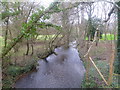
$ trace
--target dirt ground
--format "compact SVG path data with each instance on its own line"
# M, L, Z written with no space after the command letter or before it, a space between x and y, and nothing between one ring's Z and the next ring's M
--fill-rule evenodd
M113 53L114 49L114 47L115 47L113 43L107 42L101 42L97 45L99 46L94 46L96 45L93 46L90 54L91 54L91 56L93 59L104 60L110 61L112 53Z
M96 43L93 43L93 45L89 53L89 56L93 58L91 59L98 60L105 60L109 61L111 58L111 56L114 50L115 50L114 47L115 49L115 44L110 42L111 41L100 41L96 47ZM83 44L79 46L79 51L81 56L84 56L86 54L87 50L87 46L84 44Z
M37 57L36 55L42 51L44 50L44 45L46 45L42 42L36 42L34 45L34 53L35 54L31 55L31 46L30 48L29 55L25 55L27 49L26 44L25 44L20 47L18 52L12 54L15 54L11 56L11 61L14 65L15 64L22 66L26 66L24 65L27 64L31 62L32 60L33 59Z

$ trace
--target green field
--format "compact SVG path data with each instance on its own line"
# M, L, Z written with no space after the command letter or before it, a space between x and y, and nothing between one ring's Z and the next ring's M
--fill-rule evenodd
M45 40L49 40L55 37L57 35L54 34L52 35L39 35L37 38L37 40L44 41ZM1 49L4 45L4 39L1 35L0 37L0 47ZM62 35L57 36L60 37L62 37Z
M37 38L37 40L43 40L41 41L48 40L49 40L55 37L57 35L54 34L52 35L39 35ZM62 37L62 35L57 36L60 37Z
M99 40L114 40L114 35L115 34L106 34L106 38L104 33L103 35L102 33L102 39ZM87 40L88 40L87 36L86 39ZM117 37L118 36L115 37L116 39Z
M51 35L39 35L37 38L37 40L44 41L45 40L49 40L53 38L54 36L55 38L55 34ZM106 34L106 40L114 40L114 34ZM0 48L2 48L4 45L4 39L1 35L0 37ZM103 38L99 40L105 40L105 34L103 34L102 37ZM62 37L62 35L59 35L59 37ZM87 36L86 39L87 40L88 40ZM117 38L117 37L116 36L116 38ZM0 50L1 50L2 49L0 49Z
M106 34L106 40L114 40L114 35L115 34ZM105 40L105 34L102 34L102 39L100 40ZM116 39L117 37L118 36L115 37Z

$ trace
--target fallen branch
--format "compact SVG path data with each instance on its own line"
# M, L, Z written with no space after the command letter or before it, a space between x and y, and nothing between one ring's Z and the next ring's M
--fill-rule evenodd
M37 57L44 60L44 61L48 63L49 62L45 59L50 55L53 54L57 55L54 51L54 50L56 47L53 48L48 50L47 50L44 52L38 54Z

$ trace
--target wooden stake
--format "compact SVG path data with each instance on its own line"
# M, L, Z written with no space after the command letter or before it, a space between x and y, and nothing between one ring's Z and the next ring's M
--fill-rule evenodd
M108 84L104 77L98 68L95 64L91 57L89 57L90 60L98 72L105 83L107 86Z
M86 61L86 78L87 82L89 79L89 75L90 63L89 54Z
M113 70L114 66L113 68L114 58L114 51L112 51L112 54L109 65L110 69L109 67L109 73L108 84L110 85L112 83L113 75Z
M90 64L89 61L90 63L89 58L89 52L86 59L86 79L88 82L89 78L89 70L90 66L88 65ZM87 43L87 51L89 48L89 40Z

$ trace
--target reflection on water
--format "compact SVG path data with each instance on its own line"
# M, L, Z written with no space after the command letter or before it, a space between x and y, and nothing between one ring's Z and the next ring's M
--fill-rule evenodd
M81 83L84 77L85 69L81 60L80 59L79 54L77 50L75 48L71 47L69 49L65 50L61 47L56 49L55 48L55 52L58 54L57 56L53 54L51 55L47 58L48 62L49 63L47 63L42 60L39 61L38 64L39 62L38 71L36 72L34 72L16 82L15 87L18 88L80 88Z

